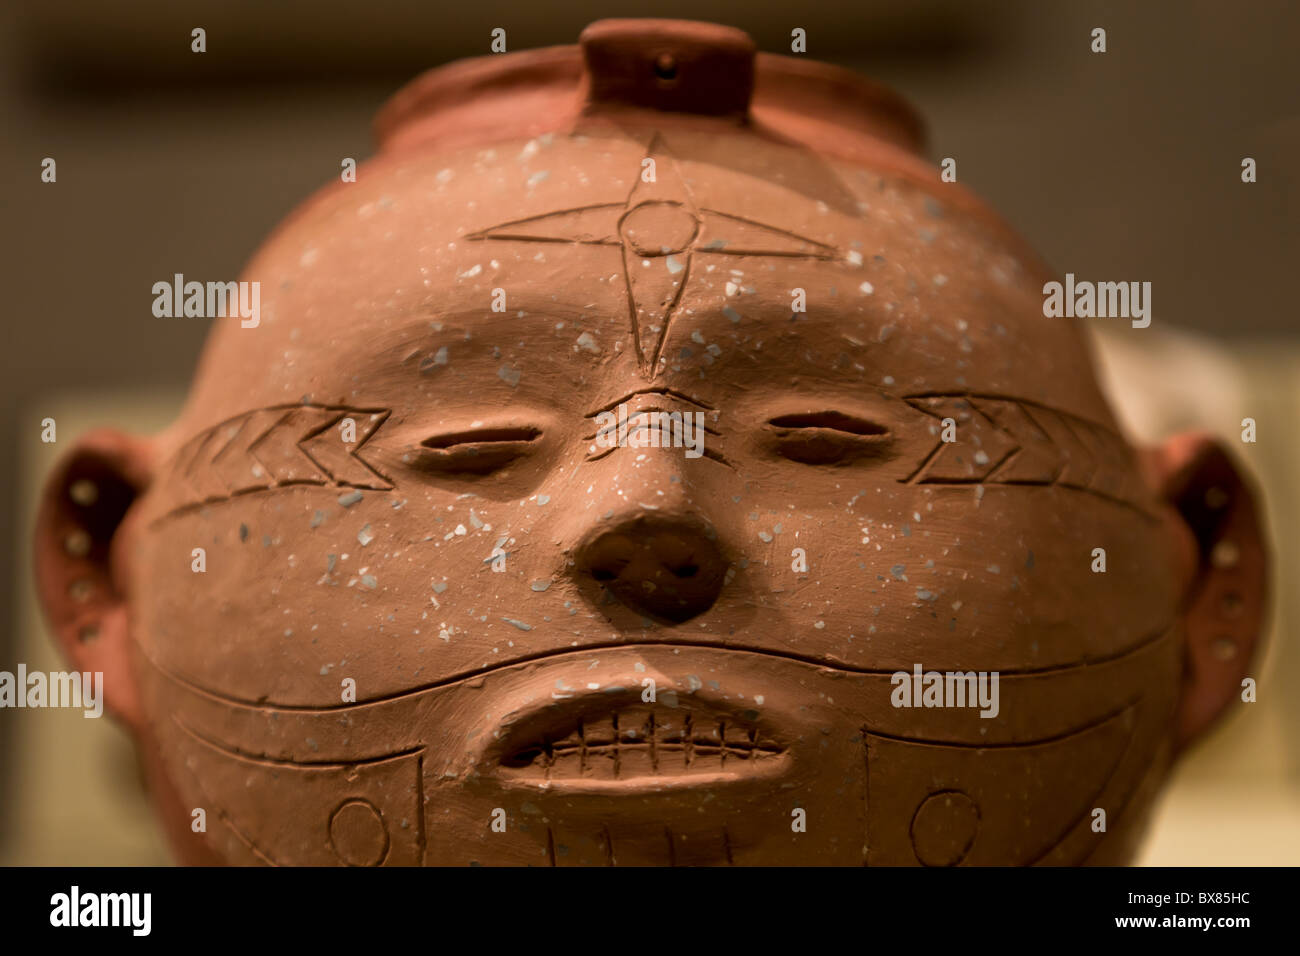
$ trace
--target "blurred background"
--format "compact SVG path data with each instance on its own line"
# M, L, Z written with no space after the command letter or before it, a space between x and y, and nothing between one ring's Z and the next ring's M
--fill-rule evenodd
M168 423L179 407L207 329L204 320L160 321L151 315L153 281L172 274L233 278L267 232L307 194L338 175L340 158L371 155L370 119L388 96L422 69L489 51L491 29L505 28L509 50L573 43L587 22L611 15L711 19L746 29L766 52L788 52L792 28L807 30L807 56L857 69L899 90L928 120L931 158L956 157L959 178L997 208L1061 274L1153 282L1154 324L1135 334L1097 332L1103 381L1131 435L1151 440L1192 426L1220 433L1262 485L1276 559L1273 614L1256 704L1240 708L1180 766L1141 859L1154 864L1300 864L1300 647L1296 642L1300 456L1300 316L1294 291L1300 250L1300 5L1283 1L1165 0L1145 4L1027 0L654 1L564 0L530 4L485 0L458 6L412 0L137 0L128 6L85 0L13 0L0 11L0 108L4 121L0 255L10 315L3 328L0 488L0 670L60 668L34 602L29 552L34 495L55 457L85 428L108 423L147 433ZM0 711L0 864L143 864L169 861L140 786L130 743L110 721L84 721L79 711ZM47 415L59 421L59 444L41 444L38 423ZM1257 419L1259 443L1241 444L1240 420ZM57 159L57 185L39 181L44 157ZM1090 31L1107 29L1107 53L1090 52ZM1258 183L1241 183L1241 160L1256 159ZM207 53L192 54L190 30L207 31Z

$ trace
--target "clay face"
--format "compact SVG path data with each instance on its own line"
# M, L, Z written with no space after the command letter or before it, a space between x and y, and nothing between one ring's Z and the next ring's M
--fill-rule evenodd
M303 209L262 249L245 276L262 283L261 325L217 329L180 422L158 441L146 485L114 543L129 613L129 679L138 731L187 859L292 864L1068 863L1125 860L1175 744L1195 548L1121 436L1097 389L1074 323L1042 318L1039 266L956 186L921 181L900 149L867 166L717 119L704 126L636 104L617 124L598 122L462 145L395 148ZM205 835L185 827L194 807L208 810Z

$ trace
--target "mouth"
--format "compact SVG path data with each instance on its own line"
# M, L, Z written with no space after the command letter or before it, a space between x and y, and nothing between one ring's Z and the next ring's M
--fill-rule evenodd
M866 764L853 719L834 701L845 688L840 679L799 662L712 648L652 645L614 648L525 665L486 686L467 687L458 713L482 713L483 723L467 726L464 779L478 818L492 808L504 808L524 859L542 859L553 865L739 865L776 854L785 861L861 863ZM804 817L829 822L810 836L803 828ZM829 789L816 786L822 779L835 781Z
M483 769L505 786L598 794L764 783L769 785L790 770L791 754L767 714L697 689L688 696L671 689L660 692L655 700L645 700L638 690L618 688L605 691L576 691L564 699L546 701L509 716L495 743L484 756Z

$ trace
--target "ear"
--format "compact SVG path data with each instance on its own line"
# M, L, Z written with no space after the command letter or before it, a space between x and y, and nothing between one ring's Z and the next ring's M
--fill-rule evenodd
M1223 446L1209 434L1191 433L1174 436L1159 447L1144 452L1143 463L1150 481L1181 518L1180 543L1189 572L1181 613L1186 638L1183 683L1174 725L1174 748L1179 751L1204 733L1239 695L1261 639L1266 607L1268 560L1254 490Z
M129 580L126 554L118 531L131 505L149 486L153 473L152 444L110 429L89 432L61 459L43 488L35 530L35 572L40 599L66 661L78 671L102 672L104 703L108 711L136 730L143 726L138 695L130 664L126 594Z

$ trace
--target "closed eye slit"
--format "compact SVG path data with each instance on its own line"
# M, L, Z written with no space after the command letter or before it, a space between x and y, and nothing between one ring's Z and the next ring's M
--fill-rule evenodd
M891 443L891 434L887 428L875 422L837 411L784 414L768 420L772 449L781 456L800 463L818 465L844 464L865 458L880 459L887 455Z
M420 467L434 472L473 475L483 475L499 470L527 453L532 445L542 434L540 429L530 426L506 426L474 429L433 436L421 442L422 451L418 463Z

